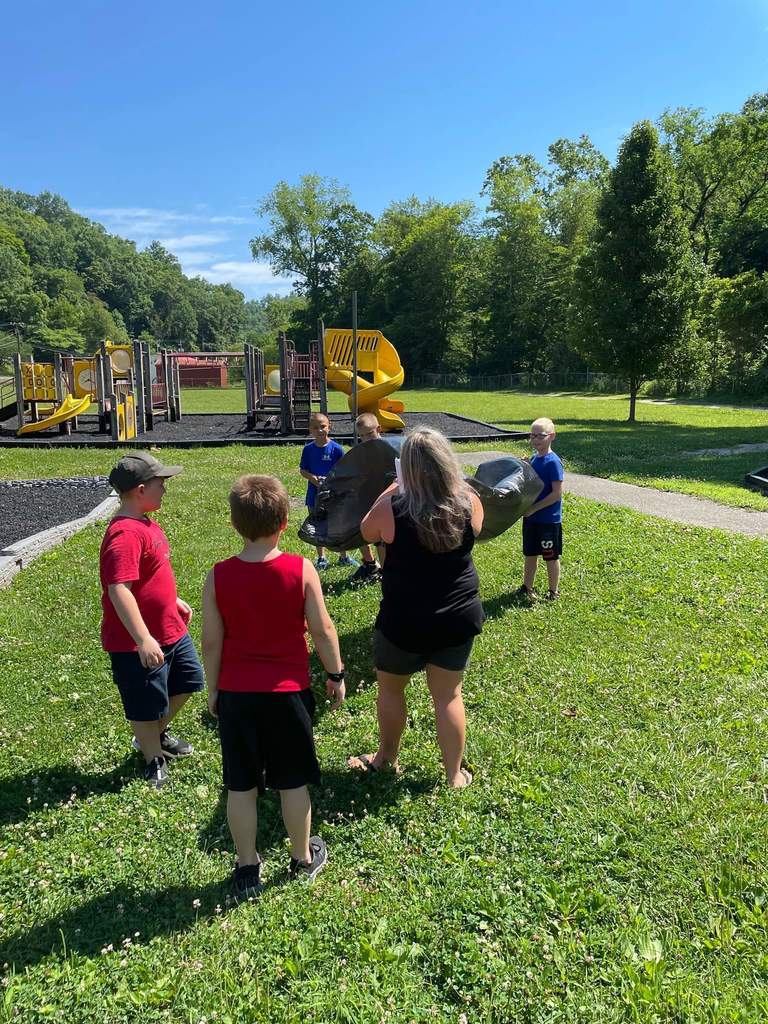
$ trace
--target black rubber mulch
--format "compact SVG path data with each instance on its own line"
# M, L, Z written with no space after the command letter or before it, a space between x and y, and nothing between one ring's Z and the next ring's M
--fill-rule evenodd
M65 484L52 484L45 481L24 481L24 486L0 487L0 551L20 540L59 524L82 517L90 512L110 494L112 489L107 483Z
M147 447L156 443L168 445L175 443L182 445L228 443L256 443L267 438L279 443L301 443L309 440L308 436L301 434L284 437L277 431L247 431L244 414L188 414L177 423L157 421L153 430L138 437L135 442L135 447ZM432 426L453 440L470 439L490 439L494 437L514 436L496 426L442 412L403 413L407 430L422 425ZM106 436L97 433L97 419L89 417L80 417L78 432L71 435L62 435L54 431L25 435L16 440L14 428L0 423L0 443L23 442L60 446L100 444L112 445ZM332 436L342 439L352 436L352 420L348 413L330 413Z

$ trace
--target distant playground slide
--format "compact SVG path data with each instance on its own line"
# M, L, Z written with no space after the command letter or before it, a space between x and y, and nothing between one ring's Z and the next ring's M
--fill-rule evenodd
M27 423L17 431L17 435L32 433L46 430L85 413L91 404L92 396L88 395L82 398L76 398L68 393L64 400L59 407L55 409L51 415L36 422Z
M381 430L402 430L406 425L398 414L405 410L402 401L389 399L388 396L401 387L404 381L404 370L396 350L380 331L368 330L357 330L358 392L358 413L371 412L377 417ZM352 331L347 329L327 329L325 333L324 358L328 385L348 395L350 411L353 403L352 398ZM372 380L361 377L361 373L372 374Z

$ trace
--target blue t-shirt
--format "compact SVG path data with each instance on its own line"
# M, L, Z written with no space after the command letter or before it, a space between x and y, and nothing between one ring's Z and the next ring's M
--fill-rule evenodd
M304 446L300 462L300 468L317 476L325 477L336 463L343 457L344 451L340 444L330 439L324 446L319 446L312 442ZM317 494L317 487L309 481L305 501L307 507L314 508Z
M557 481L562 481L564 477L562 462L554 452L550 451L547 455L535 455L531 458L530 463L544 483L544 487L538 496L535 504L547 497L552 491L552 482ZM562 501L559 500L528 517L528 522L551 523L560 523L562 519Z

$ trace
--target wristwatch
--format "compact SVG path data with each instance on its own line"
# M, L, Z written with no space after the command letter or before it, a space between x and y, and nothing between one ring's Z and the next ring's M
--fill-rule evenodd
M343 668L341 671L336 673L330 672L326 673L328 679L329 679L333 682L338 683L343 682L345 678L345 672Z

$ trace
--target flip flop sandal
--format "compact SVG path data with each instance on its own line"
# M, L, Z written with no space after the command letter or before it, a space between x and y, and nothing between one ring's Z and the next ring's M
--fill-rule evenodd
M473 783L473 774L467 769L462 766L459 770L466 781L466 786L461 788L466 788Z
M354 770L362 771L363 774L372 774L378 772L380 769L374 765L372 760L367 754L361 754L349 759L359 762L359 765L349 765Z

